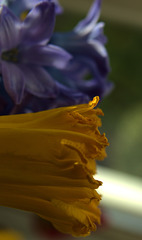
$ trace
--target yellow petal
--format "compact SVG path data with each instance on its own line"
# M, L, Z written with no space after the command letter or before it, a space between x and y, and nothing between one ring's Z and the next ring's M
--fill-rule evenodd
M52 222L55 227L61 231L77 236L83 236L87 235L92 231L96 231L96 224L100 222L100 212L98 205L101 198L96 190L102 183L94 179L93 175L96 171L96 160L102 160L106 155L105 149L108 144L105 134L101 135L98 129L101 125L101 121L98 115L104 115L100 109L93 109L100 98L96 97L88 104L84 104L75 106L59 108L41 112L9 116L0 116L0 123L0 205L18 208L24 210L33 212Z

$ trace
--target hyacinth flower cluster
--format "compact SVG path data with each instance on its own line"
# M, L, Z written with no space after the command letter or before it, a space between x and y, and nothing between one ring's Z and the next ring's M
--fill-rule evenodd
M0 46L1 54L0 65L2 78L5 89L9 96L13 99L14 103L19 104L22 102L25 96L26 92L38 97L45 97L54 98L56 95L58 90L55 81L45 68L47 66L61 69L65 67L67 62L71 57L69 53L57 46L48 43L51 37L54 28L55 20L55 4L51 2L42 2L35 6L29 13L26 17L24 21L22 21L15 16L8 7L4 6L1 7L1 12L0 19L1 17L0 32Z
M62 13L63 9L57 0L34 0L30 1L26 0L5 1L1 1L0 26L0 71L1 75L0 84L0 98L2 104L0 110L0 115L14 113L34 112L52 108L89 102L87 101L93 98L96 94L101 98L111 90L112 84L107 80L107 76L110 70L108 56L105 46L106 38L103 33L104 23L97 23L100 14L101 4L101 0L94 1L86 17L81 21L77 25L72 31L65 33L56 33L54 30L56 15Z
M75 236L86 236L92 231L96 231L96 225L100 223L100 217L101 213L98 207L101 197L96 190L102 183L94 178L96 171L96 160L103 160L106 155L105 149L108 144L105 134L100 134L98 129L101 125L101 121L98 116L103 114L100 109L94 109L101 98L111 90L112 85L106 78L110 70L108 56L105 46L106 38L103 33L104 23L97 23L100 14L101 0L94 1L87 15L72 31L65 33L54 32L56 16L62 13L63 9L57 0L6 0L2 0L0 8L0 115L6 115L0 117L0 134L1 138L0 159L0 205L30 211L51 222L55 228L62 232L71 234ZM97 96L91 101L93 96Z

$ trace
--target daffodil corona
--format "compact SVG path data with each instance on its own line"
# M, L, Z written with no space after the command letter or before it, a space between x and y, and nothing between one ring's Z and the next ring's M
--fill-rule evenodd
M100 212L98 205L101 198L96 189L101 185L101 181L95 180L93 176L96 171L96 165L95 160L102 160L106 156L105 147L109 144L104 134L102 136L97 128L101 126L101 121L98 115L104 115L100 109L93 109L98 102L99 97L95 97L89 104L84 104L68 107L64 107L41 112L7 116L0 117L0 201L0 205L7 206L33 212L48 220L60 231L71 234L75 236L86 236L92 231L96 231L96 224L100 224Z

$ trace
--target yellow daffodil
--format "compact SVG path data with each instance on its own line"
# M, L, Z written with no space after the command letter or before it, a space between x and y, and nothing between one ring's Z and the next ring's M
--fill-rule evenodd
M100 109L93 109L99 101L99 97L95 97L89 104L83 104L75 106L59 108L36 113L31 113L18 115L4 116L0 116L0 205L7 206L33 212L48 220L60 231L71 234L75 236L86 236L92 231L96 231L96 224L100 224L100 212L98 205L101 198L96 189L101 185L100 181L94 179L93 175L96 173L96 165L95 160L102 160L106 155L105 148L108 144L106 137L99 132L98 127L101 126L101 121L98 115L104 115Z

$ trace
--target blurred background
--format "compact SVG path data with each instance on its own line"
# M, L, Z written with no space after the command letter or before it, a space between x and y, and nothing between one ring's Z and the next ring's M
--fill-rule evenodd
M105 22L105 34L108 38L108 42L106 46L109 54L111 68L111 72L109 78L115 85L111 94L103 99L99 107L103 108L104 114L102 132L105 131L110 143L110 147L107 150L108 157L105 161L98 165L98 178L104 182L102 189L100 191L103 196L101 205L102 211L102 226L98 228L97 232L84 239L108 240L107 239L121 240L119 239L132 240L137 240L142 239L142 136L142 59L142 0L103 0L102 9L100 20ZM61 234L52 229L51 226L32 214L6 208L1 208L0 226L7 226L23 235L23 239L29 240L60 239L76 239ZM56 27L56 31L69 31L75 26L77 22L83 18L86 14L93 0L74 0L70 1L64 0L59 0L65 10L63 15L57 16Z

